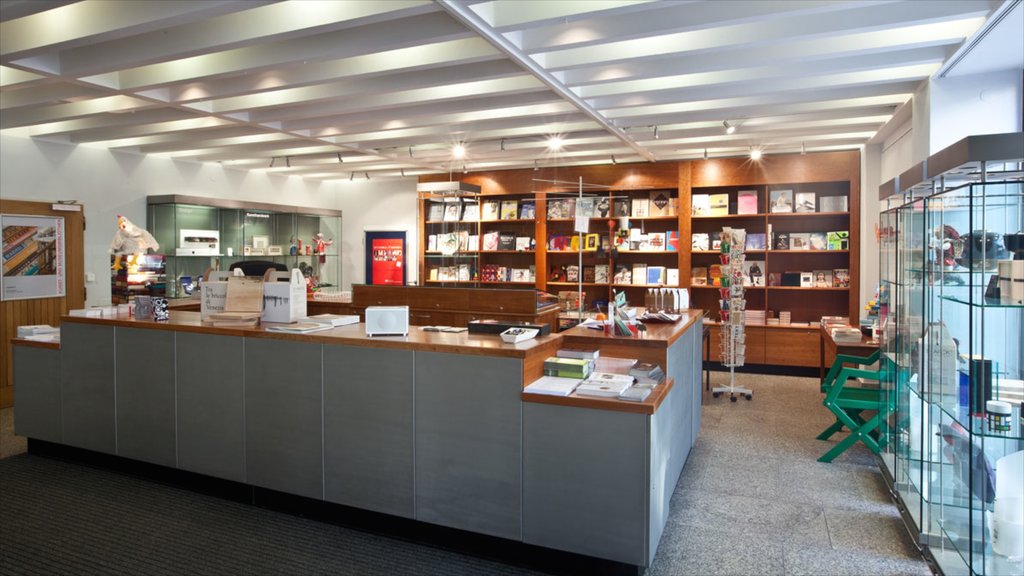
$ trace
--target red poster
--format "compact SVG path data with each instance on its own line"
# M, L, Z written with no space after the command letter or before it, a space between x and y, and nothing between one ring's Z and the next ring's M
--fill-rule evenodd
M403 240L399 238L374 238L372 242L371 250L372 258L372 278L370 284L377 285L402 285L404 280L403 267L404 258L403 247Z

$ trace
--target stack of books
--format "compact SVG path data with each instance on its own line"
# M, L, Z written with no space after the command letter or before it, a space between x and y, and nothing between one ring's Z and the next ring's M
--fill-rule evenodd
M333 327L359 323L359 315L341 315L325 313L317 315L309 316L305 321L328 325Z
M635 378L637 385L643 387L653 387L659 384L664 380L665 374L662 368L657 364L644 362L636 364L629 372L629 375Z
M603 397L616 398L626 390L632 386L634 382L634 378L630 375L607 373L595 373L581 383L576 389L576 394L580 396Z
M791 311L779 311L779 325L791 325Z
M744 311L744 317L746 325L764 325L766 322L766 311L764 310L748 309Z
M567 396L573 392L580 383L579 379L548 376L544 376L525 387L523 391L527 393L560 396Z
M544 375L565 378L574 378L580 380L586 379L591 373L594 361L590 360L573 358L563 358L555 356L547 358L544 363Z
M844 327L835 327L831 329L831 335L836 344L860 344L862 335L860 329L853 327L846 326Z

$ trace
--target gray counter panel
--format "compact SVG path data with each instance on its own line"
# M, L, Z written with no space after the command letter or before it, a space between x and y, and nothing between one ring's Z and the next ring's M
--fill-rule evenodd
M260 338L245 338L246 475L248 482L254 485L313 498L323 499L322 431L322 344Z
M15 401L14 405L15 417L15 433L20 436L52 442L62 442L60 372L60 350L40 348L21 345L12 345L13 353L13 377Z
M413 450L413 395L414 355L412 351L329 345L324 347L324 452L325 500L388 514L412 518L414 513Z
M61 325L61 383L63 442L68 445L110 454L116 454L115 413L115 327L68 322Z
M650 417L646 415L524 402L524 481L523 542L641 566L646 565L646 542L648 467L648 422Z
M178 468L238 482L245 482L245 429L243 363L243 339L231 336L178 332L176 336L178 451Z
M117 327L115 334L117 362L116 373L116 391L117 455L170 467L176 466L176 443L174 333L170 331Z
M415 370L416 518L423 521L516 540L521 539L521 417L522 361L517 359L427 352L417 352Z

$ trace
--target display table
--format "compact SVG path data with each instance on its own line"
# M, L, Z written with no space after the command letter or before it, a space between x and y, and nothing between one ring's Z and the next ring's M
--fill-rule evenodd
M868 356L879 347L879 342L861 334L861 342L837 344L825 326L820 326L819 363L819 379L823 379L836 358L837 354L845 354L863 357Z
M207 475L276 491L639 566L650 565L667 517L668 501L696 435L692 400L699 395L699 323L682 324L665 337L604 342L642 358L663 358L672 382L662 386L658 401L638 412L632 403L558 405L523 398L523 387L542 375L543 361L563 345L589 345L589 335L551 335L515 344L504 344L498 336L411 331L408 337L366 337L361 323L310 334L282 334L257 328L220 328L201 324L198 313L173 311L169 323L127 318L62 318L60 346L14 340L17 434L40 440Z

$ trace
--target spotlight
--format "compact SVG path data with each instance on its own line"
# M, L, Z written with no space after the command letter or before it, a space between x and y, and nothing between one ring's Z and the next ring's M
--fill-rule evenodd
M759 148L751 147L750 152L750 156L751 160L758 161L762 158L762 150Z
M505 151L505 138L502 138L500 141L500 149L501 151Z
M617 161L614 155L611 155L611 161L613 165L617 165Z
M468 172L467 168L465 164L463 164L462 169L463 174L465 174Z
M659 139L659 129L657 125L655 125L654 128L653 135L655 140Z
M404 168L401 168L400 171L402 177L404 178L405 176Z
M562 149L563 141L561 137L557 136L553 136L549 138L547 144L547 148L551 151L558 151Z
M272 157L271 162L270 160L269 168L273 168L276 160L276 157Z
M353 181L354 181L354 172L350 172L350 182Z
M343 163L343 159L341 154L339 151L337 154L337 159L338 157L339 164Z
M466 150L464 145L460 143L455 145L452 149L452 157L456 159L460 159L464 158L466 154Z
M290 156L286 156L286 167L290 168L291 167L290 160Z
M410 158L413 158L413 147L411 144L408 148L408 153Z
M535 160L534 167L534 171L539 171L539 161L537 160Z
M708 160L709 156L707 147L706 149L705 147L703 154L703 158L704 160Z
M368 172L364 172L364 177L365 175L366 180L370 180L370 176L369 176Z
M806 146L804 142L802 142L801 145L801 155L806 155Z
M736 131L736 127L726 120L727 121L723 121L723 125L725 129L726 134L732 134Z

